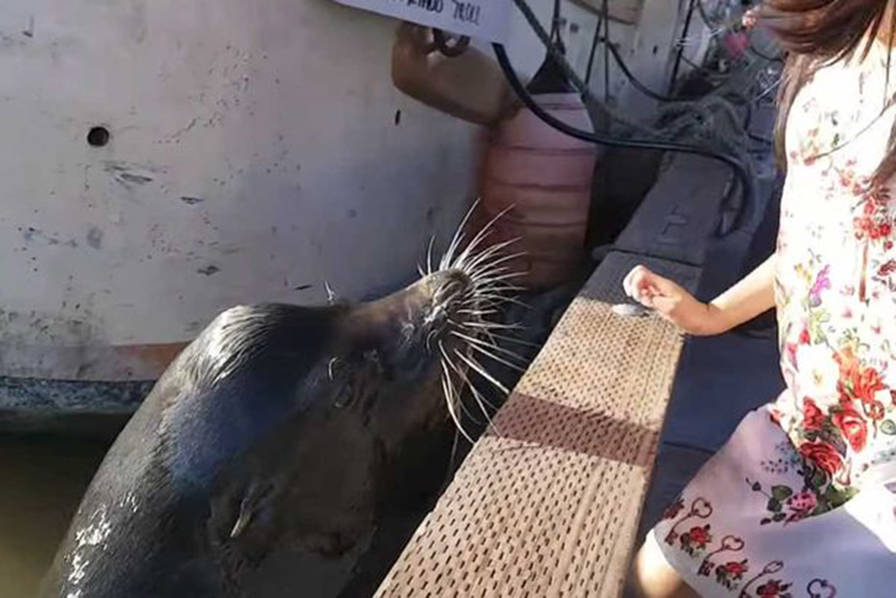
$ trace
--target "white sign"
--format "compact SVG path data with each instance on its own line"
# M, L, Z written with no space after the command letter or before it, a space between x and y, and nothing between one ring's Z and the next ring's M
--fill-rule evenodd
M339 3L398 18L407 21L443 30L447 32L469 36L493 42L505 43L507 39L512 8L512 0L335 0Z

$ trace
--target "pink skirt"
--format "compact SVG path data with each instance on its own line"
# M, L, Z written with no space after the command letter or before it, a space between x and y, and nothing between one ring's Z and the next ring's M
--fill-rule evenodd
M782 429L771 419L768 406L749 412L723 448L706 463L676 501L666 509L661 520L648 535L647 542L657 544L669 564L691 588L704 597L821 598L847 597L868 598L896 596L896 462L886 463L864 478L857 494L842 505L817 515L818 497L806 490L801 471L802 461Z

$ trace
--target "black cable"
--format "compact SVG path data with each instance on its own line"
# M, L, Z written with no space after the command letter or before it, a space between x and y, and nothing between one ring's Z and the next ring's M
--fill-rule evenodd
M711 158L722 162L731 167L741 186L742 194L742 201L740 213L728 233L737 228L741 223L752 218L755 194L753 183L745 166L733 156L712 150L673 142L632 139L619 139L579 129L568 124L548 113L536 103L520 80L509 59L503 45L495 43L493 47L499 64L514 91L526 107L545 123L559 131L578 139L599 145L628 148L679 152Z
M661 94L650 89L638 79L630 70L615 45L609 42L607 38L600 40L606 45L620 69L632 85L636 89L646 96L661 102L667 103L693 101L662 94Z
M589 84L590 82L593 66L595 56L597 47L600 40L600 27L601 29L603 15L599 14L595 30L589 55L585 79L585 83Z
M609 51L610 45L609 24L610 18L608 4L608 0L603 0L602 10L603 12L605 49L604 56L604 99L605 103L609 103L610 84L609 69Z
M695 0L690 0L685 22L683 27L682 34L679 40L679 45L670 80L668 92L671 93L675 86L677 80L681 62L681 58L684 51L684 42L687 38L689 32L690 26L695 8Z
M555 0L554 4L552 20L551 33L551 39L552 41L559 35L560 17L561 4L561 0Z
M711 30L715 30L718 26L718 24L712 22L707 13L704 5L702 0L696 0L696 6L701 19L707 27Z

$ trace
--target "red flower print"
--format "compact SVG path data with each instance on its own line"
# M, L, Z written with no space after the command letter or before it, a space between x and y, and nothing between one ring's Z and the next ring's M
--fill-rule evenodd
M859 366L858 361L851 348L847 348L835 355L835 359L839 366L841 379L847 379L852 376L852 372L858 370Z
M809 344L811 340L810 335L808 329L804 328L800 334L798 342L801 344Z
M784 352L790 364L795 367L796 366L796 362L797 344L793 343L784 343Z
M739 562L733 561L724 565L724 568L727 573L733 577L738 578L747 572L748 568L744 562Z
M704 527L693 527L689 533L690 537L694 543L700 545L704 545L708 543L710 539L710 536L707 531Z
M874 368L862 366L851 349L845 349L835 357L840 369L840 387L851 387L852 392L843 393L868 403L874 401L874 397L877 392L884 389L884 385L881 376Z
M858 399L866 403L873 401L876 393L885 388L880 374L874 369L870 368L862 368L855 376L852 381L853 385L853 395Z
M803 399L803 405L804 427L808 430L819 430L824 423L825 417L823 413L818 407L814 400L808 397Z
M791 584L783 584L780 580L770 580L757 589L757 595L763 598L775 598L784 596Z
M706 546L712 539L708 526L695 526L684 535L687 536L688 542L692 547L704 549ZM684 536L682 536L682 541L684 541Z
M878 275L883 277L888 276L896 272L896 260L891 259L879 267Z
M791 515L787 518L787 522L795 522L808 516L818 505L818 499L815 493L809 490L804 490L788 498L786 503L787 507L791 511Z
M852 449L857 452L862 450L865 446L867 439L867 426L860 414L851 407L844 409L833 415L832 420L836 427L840 430Z
M799 448L799 452L806 460L811 462L830 474L837 472L842 466L842 458L830 444L823 442L804 442Z
M892 222L889 218L886 205L889 200L889 190L867 186L858 191L864 195L861 215L854 218L853 222L856 239L865 239L878 240L885 239L892 234Z
M667 520L675 518L681 511L684 507L684 502L682 498L680 498L668 506L664 511L662 517Z
M866 405L867 409L867 413L870 418L875 421L879 421L883 419L885 415L885 408L883 404L879 401L876 400ZM894 404L896 404L896 400L894 400ZM891 391L891 398L893 393Z

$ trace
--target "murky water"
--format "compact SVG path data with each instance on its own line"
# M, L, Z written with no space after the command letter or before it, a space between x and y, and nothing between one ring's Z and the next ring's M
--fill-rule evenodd
M49 564L87 485L109 446L106 442L90 440L76 440L36 437L0 437L0 597L30 598L36 595L39 582Z

